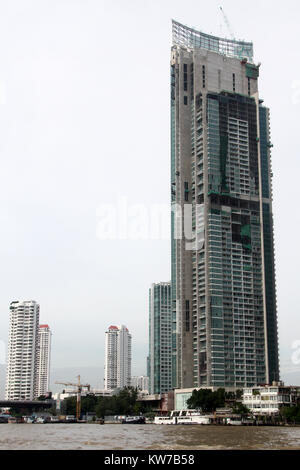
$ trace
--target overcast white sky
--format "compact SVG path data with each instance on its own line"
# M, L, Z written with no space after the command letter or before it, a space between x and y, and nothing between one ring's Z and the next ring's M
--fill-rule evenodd
M260 95L271 109L271 130L273 143L274 203L279 329L282 378L300 384L300 365L292 362L293 343L300 339L299 239L300 225L298 193L300 169L299 146L300 85L299 30L300 4L296 1L214 1L184 0L0 0L0 227L0 284L0 340L7 342L9 303L13 300L34 299L40 303L42 323L48 322L53 330L52 368L72 367L80 373L82 368L95 367L94 385L102 386L104 355L104 332L110 324L125 324L133 335L133 374L145 374L148 345L148 289L151 283L170 279L170 244L168 240L98 240L97 235L97 211L104 203L116 204L124 197L130 205L169 204L170 143L169 138L169 68L171 37L171 18L209 33L230 37L219 9L221 3L229 19L236 38L254 41L255 62L261 62Z

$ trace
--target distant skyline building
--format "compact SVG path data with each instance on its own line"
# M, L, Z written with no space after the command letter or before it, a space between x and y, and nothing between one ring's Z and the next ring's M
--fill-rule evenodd
M131 367L132 353L131 349L132 345L132 338L127 327L123 325L119 326L115 326L111 325L105 335L105 355L104 378L104 386L105 390L112 390L118 388L131 387Z
M32 400L35 396L36 373L37 365L36 363L38 342L39 320L39 304L35 301L13 301L10 305L9 331L6 378L6 385L5 398L8 400Z
M269 110L259 97L258 82L261 67L253 62L253 43L224 39L205 34L173 21L172 26L173 39L171 51L171 166L172 230L171 254L172 262L173 378L173 386L180 388L207 386L244 388L279 380L279 369L273 228L271 148Z
M131 379L131 386L141 391L149 391L149 377L147 376L133 376Z
M37 353L37 357L36 364L37 362L36 383L36 389L35 396L39 397L45 395L48 391L49 393L50 374L51 344L51 338L52 334L49 325L45 324L39 326L38 342Z
M172 326L171 303L171 286L170 282L160 282L162 283L153 284L149 290L149 357L148 362L149 384L149 394L158 394L167 392L172 389Z

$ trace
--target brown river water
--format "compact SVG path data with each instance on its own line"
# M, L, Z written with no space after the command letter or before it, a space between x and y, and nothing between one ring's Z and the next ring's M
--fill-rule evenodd
M147 424L143 425L123 425L71 424L0 424L0 450L86 450L90 449L115 450L223 450L231 449L240 450L289 450L300 449L300 427L277 427L203 426L199 425L189 426L168 426Z

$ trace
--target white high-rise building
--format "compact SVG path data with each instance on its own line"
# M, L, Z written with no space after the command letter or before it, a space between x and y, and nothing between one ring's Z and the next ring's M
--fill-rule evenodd
M147 376L135 376L131 378L131 386L138 389L140 391L149 392L149 377Z
M122 325L123 326L110 326L106 333L105 356L104 381L104 388L107 390L112 390L118 388L130 387L131 383L131 336L126 326Z
M6 381L6 390L5 395L7 400L31 400L35 397L36 371L36 354L38 343L39 319L39 305L34 301L13 301L10 305L10 321L8 347Z
M35 396L38 397L44 395L49 391L50 369L51 343L51 336L52 334L50 328L47 324L39 325L38 345L37 352L37 372L36 387Z

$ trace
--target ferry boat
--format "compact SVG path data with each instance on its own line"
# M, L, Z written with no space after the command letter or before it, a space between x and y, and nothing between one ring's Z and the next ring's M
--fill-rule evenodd
M202 414L199 410L182 410L178 411L172 411L170 416L156 416L154 419L154 424L177 425L177 424L190 425L194 424L203 425L208 425L212 423L213 417L212 415L206 415Z

